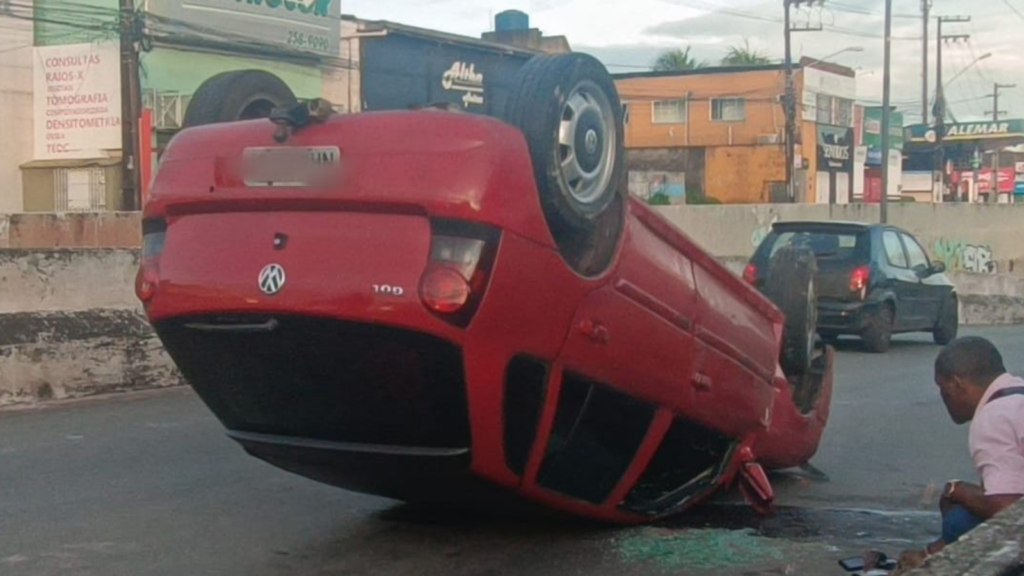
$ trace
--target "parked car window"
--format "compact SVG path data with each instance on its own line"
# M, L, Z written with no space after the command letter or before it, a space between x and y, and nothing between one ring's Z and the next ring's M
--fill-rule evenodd
M902 236L909 259L910 268L915 270L922 269L927 269L930 265L928 257L924 250L914 238L904 233Z
M805 245L811 248L819 260L831 260L842 261L854 259L859 254L858 247L863 246L867 239L860 241L863 235L844 233L816 232L785 232L778 235L771 249L770 257L784 247L792 245Z
M907 258L901 242L897 233L892 231L886 231L883 235L883 242L888 263L892 266L900 268L908 268Z

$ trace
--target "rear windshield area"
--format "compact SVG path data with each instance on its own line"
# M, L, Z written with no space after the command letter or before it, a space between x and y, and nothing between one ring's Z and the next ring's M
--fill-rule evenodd
M867 231L858 232L846 231L825 231L821 230L805 231L788 231L774 232L767 237L764 244L759 251L760 255L769 259L779 250L787 246L797 246L810 248L816 256L819 262L828 261L839 263L848 263L866 261L869 253L868 248L869 236Z

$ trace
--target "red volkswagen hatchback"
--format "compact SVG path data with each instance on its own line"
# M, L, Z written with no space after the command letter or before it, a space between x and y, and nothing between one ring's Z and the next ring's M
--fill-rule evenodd
M596 59L576 54L538 57L524 68L502 120L435 109L332 116L321 102L278 110L268 119L195 127L178 134L165 152L145 213L143 260L136 287L152 324L187 380L246 451L281 468L336 486L400 499L486 506L522 498L574 514L618 522L641 522L679 512L737 479L758 507L771 505L772 491L762 468L799 466L814 455L826 421L831 393L832 352L814 344L813 260L783 253L770 285L789 297L788 314L736 277L650 208L625 194L621 107L612 80Z

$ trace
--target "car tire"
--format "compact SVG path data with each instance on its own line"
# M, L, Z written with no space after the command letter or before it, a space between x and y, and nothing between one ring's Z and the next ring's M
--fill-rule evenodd
M616 198L626 193L623 112L613 78L595 57L579 53L561 55L542 55L534 57L519 71L514 81L514 88L505 106L504 119L523 133L528 144L541 204L550 229L557 242L567 238L577 239L581 233L591 233L600 226L601 218L615 203Z
M816 280L817 266L815 255L810 249L793 246L788 246L779 250L770 261L764 292L781 310L785 316L783 343L780 362L787 376L799 376L807 373L813 360L816 343L818 313Z
M191 98L182 123L183 128L209 124L269 117L270 113L274 108L294 105L298 101L291 89L277 76L261 70L241 70L221 73L209 78L201 84Z
M958 334L959 324L959 310L958 301L955 296L951 296L947 300L942 309L935 329L933 333L933 339L936 344L942 346L946 346L955 340Z
M878 312L870 317L868 323L867 327L862 335L863 342L867 351L880 354L888 352L891 346L892 330L895 319L895 310L891 304L885 303L879 308Z

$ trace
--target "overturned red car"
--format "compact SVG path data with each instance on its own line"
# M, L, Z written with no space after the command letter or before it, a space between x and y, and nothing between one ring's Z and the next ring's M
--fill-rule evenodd
M188 128L173 139L162 159L144 216L144 250L136 287L153 327L190 384L245 451L285 470L347 489L411 501L486 506L523 499L573 514L622 523L644 522L679 512L735 481L758 508L768 508L774 495L763 469L799 466L814 456L827 419L832 385L832 353L815 339L814 260L799 252L777 254L764 296L735 276L646 205L625 193L622 111L613 83L604 68L590 56L538 56L522 69L503 118L477 116L428 106L417 110L334 116L323 102L302 103L260 119Z

